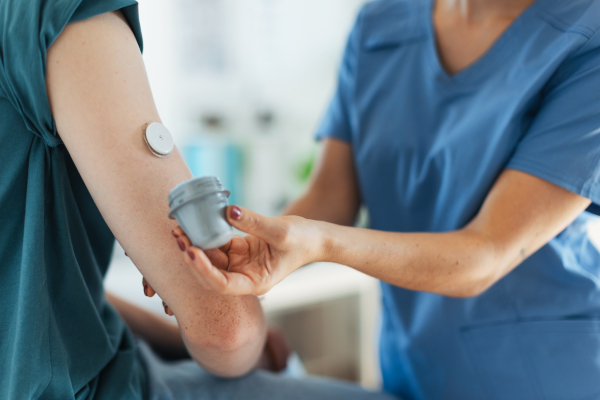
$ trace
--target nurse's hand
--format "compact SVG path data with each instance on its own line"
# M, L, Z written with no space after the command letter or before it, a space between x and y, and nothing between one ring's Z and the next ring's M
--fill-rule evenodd
M204 252L195 246L187 247L183 258L203 287L221 294L236 295L263 295L297 268L319 259L320 232L318 222L294 216L288 216L272 218L259 215L249 210L234 206L230 206L227 211L228 222L236 228L249 234L235 237L226 245L220 249L227 258L227 264L224 268L223 258L219 257L215 264L214 254ZM180 234L188 244L190 242L179 228L175 232Z

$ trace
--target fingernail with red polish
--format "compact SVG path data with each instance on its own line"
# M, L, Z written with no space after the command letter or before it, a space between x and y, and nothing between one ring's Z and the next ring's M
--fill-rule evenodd
M164 305L164 310L165 314L169 315L167 314L169 314L168 311L168 306L166 305Z
M178 238L180 237L175 233L175 232L173 229L171 232L173 237Z
M145 296L148 296L148 285L144 285L144 289L143 289Z
M187 252L188 254L192 260L195 260L195 256L194 252L190 249L189 248Z
M185 250L185 244L179 239L177 239L177 241L178 245L182 252L183 251Z
M230 210L230 218L236 221L237 221L241 220L242 216L242 212L240 208L236 206L232 206Z

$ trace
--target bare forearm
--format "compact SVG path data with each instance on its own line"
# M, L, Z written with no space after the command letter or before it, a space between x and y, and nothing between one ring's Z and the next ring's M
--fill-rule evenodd
M322 238L320 258L314 260L333 262L346 265L386 282L412 290L426 291L458 297L476 294L487 287L498 271L497 262L488 243L479 236L466 231L458 231L447 233L394 233L352 228L358 209L358 205L333 199L335 193L327 192L328 196L321 196L310 190L284 210L284 215L294 215L313 220L326 222L321 225Z
M506 170L500 176L484 202L477 216L462 229L443 233L397 233L347 228L321 222L322 242L323 259L347 265L394 285L410 289L460 297L477 295L508 273L563 230L589 205L590 201L567 190L530 175L515 170ZM540 198L551 199L540 203Z
M506 260L501 259L491 244L478 234L465 230L443 233L404 233L386 232L337 226L332 224L320 223L322 228L322 260L346 265L393 285L417 291L424 291L457 297L466 297L476 295L484 290L499 277Z
M346 265L386 282L412 290L427 291L452 296L464 296L475 294L485 286L495 270L495 262L488 244L477 235L471 234L467 231L458 231L447 233L396 233L352 228L358 207L353 205L349 207L341 201L328 201L326 197L321 198L310 190L284 210L284 215L295 215L318 221L322 235L317 246L320 248L314 261L327 261Z

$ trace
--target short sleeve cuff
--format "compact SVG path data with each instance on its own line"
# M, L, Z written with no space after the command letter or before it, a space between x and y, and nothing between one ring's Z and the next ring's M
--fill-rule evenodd
M561 187L590 200L596 205L600 204L600 184L591 178L586 179L571 176L538 164L524 160L512 159L505 168L521 171L537 177Z
M320 141L324 139L335 139L346 142L350 143L352 141L351 140L345 132L327 131L318 131L315 135L315 139L316 141Z

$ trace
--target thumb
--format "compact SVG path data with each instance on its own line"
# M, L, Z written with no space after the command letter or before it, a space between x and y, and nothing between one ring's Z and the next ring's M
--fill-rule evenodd
M278 237L281 237L280 233L285 228L274 218L263 216L252 211L238 206L232 205L234 206L229 206L226 212L228 222L234 227L241 231L258 237L270 243L276 242Z

